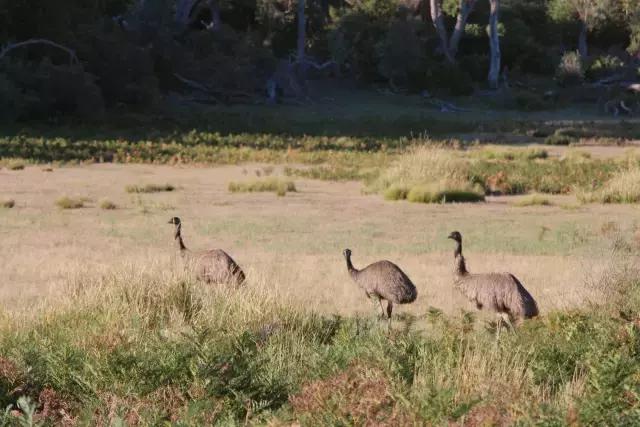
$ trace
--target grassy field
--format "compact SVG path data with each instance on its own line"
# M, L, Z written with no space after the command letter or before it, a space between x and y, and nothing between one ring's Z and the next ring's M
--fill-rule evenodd
M636 268L640 237L636 204L581 204L573 194L545 195L550 204L519 202L520 196L489 196L483 203L431 204L387 201L362 182L289 178L297 190L281 198L271 192L231 192L230 186L283 178L286 166L249 163L238 166L138 165L97 164L47 168L32 165L20 170L0 169L0 195L15 204L0 211L0 233L5 251L0 277L0 406L15 405L0 417L0 425L18 423L17 413L33 414L36 422L85 425L156 425L160 423L238 425L365 425L485 425L498 424L600 425L633 424L640 420L639 309ZM542 317L495 341L491 316L479 314L452 288L452 244L446 237L453 229L464 233L469 269L480 272L508 270L519 277L540 303ZM399 307L390 333L377 316L377 308L349 279L341 252L351 247L356 267L384 258L399 263L415 282L420 296L413 305ZM193 249L223 247L242 265L249 279L246 288L236 291L200 284L180 268L168 219L180 215L186 245ZM391 177L402 152L384 161L376 179ZM506 155L532 162L551 161L525 151ZM58 201L64 197L83 205L74 209L60 209ZM128 192L129 188L149 188L172 187L172 192ZM488 157L474 151L464 154L463 160ZM104 200L110 201L116 209L101 209Z
M462 104L471 111L451 116L429 109L419 97L364 95L358 108L328 99L302 107L227 107L172 115L114 118L108 126L67 123L3 129L0 133L0 237L4 258L0 270L0 403L0 426L27 425L460 425L634 425L640 422L640 296L637 265L640 248L638 122L602 119L593 111L574 110L520 114ZM453 246L446 236L455 229L463 233L468 266L472 272L509 271L519 277L539 302L542 316L495 340L495 318L476 311L452 286ZM378 317L378 307L350 280L341 252L350 247L356 268L384 258L398 263L417 284L417 302L396 308L391 330ZM197 282L177 257L172 226L166 222L173 216L182 217L184 242L190 249L224 248L245 269L248 284L236 291Z

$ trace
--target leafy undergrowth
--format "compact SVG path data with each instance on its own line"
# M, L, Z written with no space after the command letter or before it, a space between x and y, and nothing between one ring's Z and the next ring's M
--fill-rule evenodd
M428 328L420 333L411 326L416 320L407 316L395 321L391 333L377 319L326 317L296 309L254 283L240 291L204 286L187 277L163 272L159 266L129 267L107 274L76 277L60 300L26 312L3 312L0 318L0 406L9 408L0 415L0 425L17 425L28 418L49 424L112 425L156 425L168 422L190 425L302 424L307 425L366 425L521 424L634 425L640 422L640 289L636 270L611 272L599 287L605 293L598 306L577 311L548 313L495 340L494 333L469 314L449 317L434 309L425 314Z

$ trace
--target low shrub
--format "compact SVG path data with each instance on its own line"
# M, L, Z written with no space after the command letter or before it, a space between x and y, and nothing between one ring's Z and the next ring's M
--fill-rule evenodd
M13 171L24 170L25 168L25 164L23 161L17 160L10 160L5 164L6 168Z
M386 200L403 200L407 198L409 190L406 187L398 185L392 185L384 191L383 195Z
M568 52L563 55L556 71L556 79L561 86L570 86L580 84L584 80L585 74L581 57L577 52Z
M15 205L15 201L12 199L7 199L3 200L0 200L0 208L10 209L14 207Z
M144 185L129 185L125 187L126 192L131 193L147 193L166 192L170 192L175 190L174 186L170 184L158 185L160 184L146 184Z
M72 198L67 196L63 196L55 201L55 204L61 209L76 209L84 207L84 199L78 198Z
M112 210L117 209L117 205L113 202L107 199L102 199L99 204L100 208L106 210Z
M266 179L241 182L230 182L228 188L229 191L233 193L242 192L273 192L280 196L284 196L288 192L296 192L297 190L294 181L285 180L274 177L271 177Z

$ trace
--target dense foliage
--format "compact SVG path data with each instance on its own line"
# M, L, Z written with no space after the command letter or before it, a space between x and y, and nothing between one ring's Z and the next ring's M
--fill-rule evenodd
M280 0L205 1L189 0L109 0L49 2L0 0L0 44L7 47L0 51L0 118L12 120L52 118L68 114L99 118L105 111L158 108L189 102L228 103L264 100L272 87L271 101L277 101L277 95L306 97L309 80L328 77L353 80L370 85L385 85L397 91L422 92L450 95L467 95L484 86L489 66L487 26L490 5L486 1L366 0L310 0L306 2L304 35L298 32L297 2ZM637 78L637 59L640 46L640 5L631 0L504 0L501 5L499 30L504 78L529 75L546 76L550 85L557 74L561 83L566 84L563 55L580 50L581 71L587 79L602 79L609 71L624 72L632 79ZM443 30L452 29L466 4L469 13L460 38L448 61L430 12L430 4L441 5ZM37 43L13 48L13 44L32 39L47 39L73 51L67 51L56 46ZM303 35L307 61L297 62L296 44ZM312 64L336 64L318 70ZM179 13L186 9L186 18Z

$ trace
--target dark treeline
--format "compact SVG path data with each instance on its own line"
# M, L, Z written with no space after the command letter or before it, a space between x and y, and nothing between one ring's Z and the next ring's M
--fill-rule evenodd
M441 96L472 94L474 90L496 89L514 82L545 81L561 87L588 83L637 80L640 45L640 2L633 0L99 0L0 0L0 118L7 120L41 119L67 115L98 117L107 111L149 109L169 100L213 103L274 102L287 97L305 98L309 80L340 79L368 86L385 86L397 92L420 93L424 91ZM536 100L525 99L525 105L536 109Z

